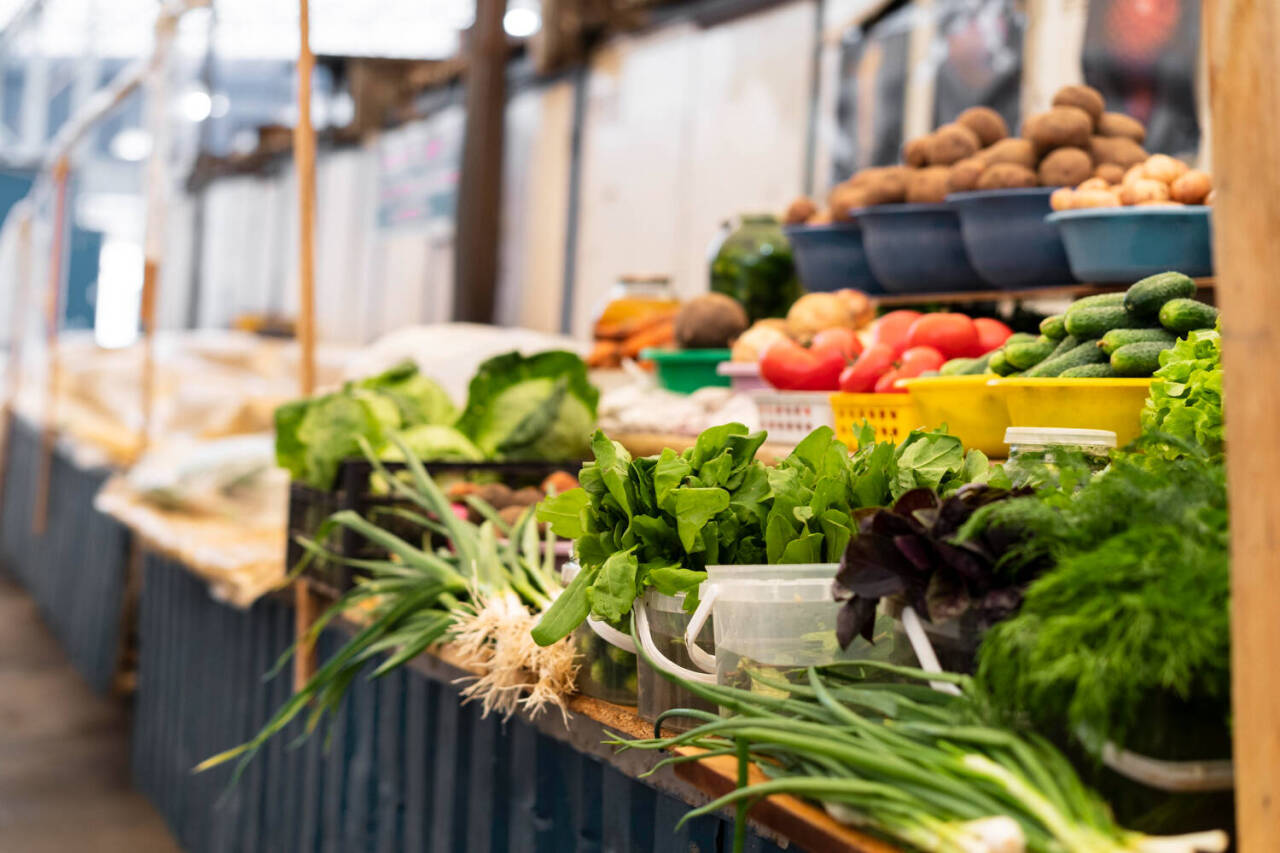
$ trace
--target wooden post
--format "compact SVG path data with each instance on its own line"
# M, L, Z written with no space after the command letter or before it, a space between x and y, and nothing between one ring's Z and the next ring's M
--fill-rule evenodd
M1280 293L1275 280L1280 260L1280 167L1275 141L1280 133L1280 79L1277 75L1280 5L1273 0L1205 0L1202 19L1208 50L1216 191L1213 228L1218 303L1222 311L1232 555L1232 666L1238 848L1245 853L1272 852L1280 841L1280 675L1274 662L1280 651L1280 593L1276 570L1280 563L1280 449L1274 440L1280 419Z
M56 443L57 402L60 391L61 368L58 341L62 300L62 267L67 226L66 207L70 163L64 154L53 165L54 196L49 274L45 297L45 316L47 351L47 384L42 423L42 441L32 518L32 530L35 535L43 535L47 525L53 455Z
M300 351L300 391L305 397L313 394L315 381L314 366L314 220L315 198L315 135L311 119L311 82L314 60L309 44L309 0L299 0L300 24L300 48L298 64L298 112L294 135L294 156L298 190L299 216L299 312L297 328ZM295 583L295 638L297 643L294 672L295 691L303 686L316 671L315 650L306 638L317 615L317 602L305 579L300 577Z
M33 214L28 202L24 202L14 210L18 217L17 246L17 265L13 301L11 305L11 326L3 408L0 412L0 469L0 512L4 506L4 496L8 470L10 442L14 423L13 415L22 380L21 357L27 325L27 315L30 293Z
M493 322L499 258L505 100L506 38L503 26L507 0L477 0L475 22L467 38L465 73L465 131L456 215L454 315L457 320L485 323Z
M137 453L140 457L149 446L153 426L155 391L155 329L157 296L164 243L164 223L166 215L169 147L169 125L167 88L168 56L178 19L176 15L161 14L157 17L154 46L146 80L147 96L147 127L153 142L148 164L146 181L143 285L140 303L140 330L142 334L143 356L141 391L142 419Z

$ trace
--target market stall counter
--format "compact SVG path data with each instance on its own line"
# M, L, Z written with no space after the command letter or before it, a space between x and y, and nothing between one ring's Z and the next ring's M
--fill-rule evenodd
M94 496L111 474L111 468L86 463L64 444L54 450L50 472L46 526L42 534L34 531L35 496L42 455L40 429L21 416L10 419L0 532L0 565L13 574L38 603L43 616L78 671L97 692L110 690L120 665L126 622L124 614L132 536L124 526L94 510Z

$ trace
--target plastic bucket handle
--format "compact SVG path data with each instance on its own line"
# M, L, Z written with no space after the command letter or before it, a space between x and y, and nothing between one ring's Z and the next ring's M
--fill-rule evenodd
M911 606L904 606L901 615L901 620L908 639L922 669L931 673L939 673L943 671L918 615ZM961 693L959 687L951 683L930 681L930 686L937 691L957 695Z
M652 663L669 674L678 676L687 680L705 684L716 684L716 676L687 669L669 660L657 647L652 638L644 602L638 600L633 609L633 615L636 631L644 651Z
M684 640L688 652L695 665L709 673L716 673L716 657L702 649L697 643L697 639L710 614L715 601L719 593L719 586L712 584L704 583L700 592L702 597L685 631Z
M602 621L589 617L586 621L589 628L599 637L606 642L615 647L631 654L636 654L637 649L632 637L614 628Z

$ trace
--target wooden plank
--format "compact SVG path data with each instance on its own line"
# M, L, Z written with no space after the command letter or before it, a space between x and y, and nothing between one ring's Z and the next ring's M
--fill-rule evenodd
M67 227L66 206L70 164L65 156L55 162L53 169L54 197L50 264L45 296L45 313L47 352L47 383L42 424L41 453L35 487L35 500L32 517L32 530L35 535L43 535L47 524L50 483L56 436L57 402L60 388L61 366L58 339L62 300L62 268Z
M1078 284L1010 290L986 290L907 294L882 294L870 295L871 302L878 307L903 307L933 304L946 304L1009 300L1044 300L1073 299L1096 294L1123 291L1128 286L1123 284L1099 284L1083 283ZM1212 292L1214 285L1214 278L1197 279L1197 285L1202 292Z
M898 848L839 823L821 809L795 797L774 795L759 802L748 813L752 819L780 833L802 849L819 853L899 853ZM713 797L719 797L735 789L737 781L737 760L731 756L716 756L707 759L675 765L676 774ZM767 777L755 765L748 767L748 779L751 784L766 781ZM697 754L697 749L684 748L676 750L681 755Z
M1280 133L1280 78L1276 74L1277 46L1280 41L1280 5L1273 0L1205 0L1202 17L1209 64L1215 187L1214 253L1219 283L1217 294L1222 313L1227 441L1233 452L1227 458L1231 513L1232 587L1232 667L1238 849L1250 853L1275 850L1280 834L1280 673L1274 662L1280 651L1280 587L1276 586L1277 516L1280 512L1280 448L1273 437L1280 418L1280 294L1274 279L1280 264L1280 164L1274 141Z
M299 57L297 69L298 81L298 116L293 136L294 158L297 176L299 213L299 313L297 326L300 351L300 390L303 397L313 394L315 381L314 358L315 335L314 283L315 151L315 133L311 119L311 80L315 61L309 43L309 0L299 0ZM316 668L315 650L306 638L318 612L316 600L305 579L294 582L295 607L295 638L298 644L294 670L294 690L300 689L314 675Z

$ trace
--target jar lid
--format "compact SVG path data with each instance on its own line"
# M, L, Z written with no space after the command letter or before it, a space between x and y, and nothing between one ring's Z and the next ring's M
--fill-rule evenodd
M1070 446L1112 448L1117 447L1117 437L1115 432L1106 430L1043 427L1008 427L1005 432L1004 443L1008 445Z

